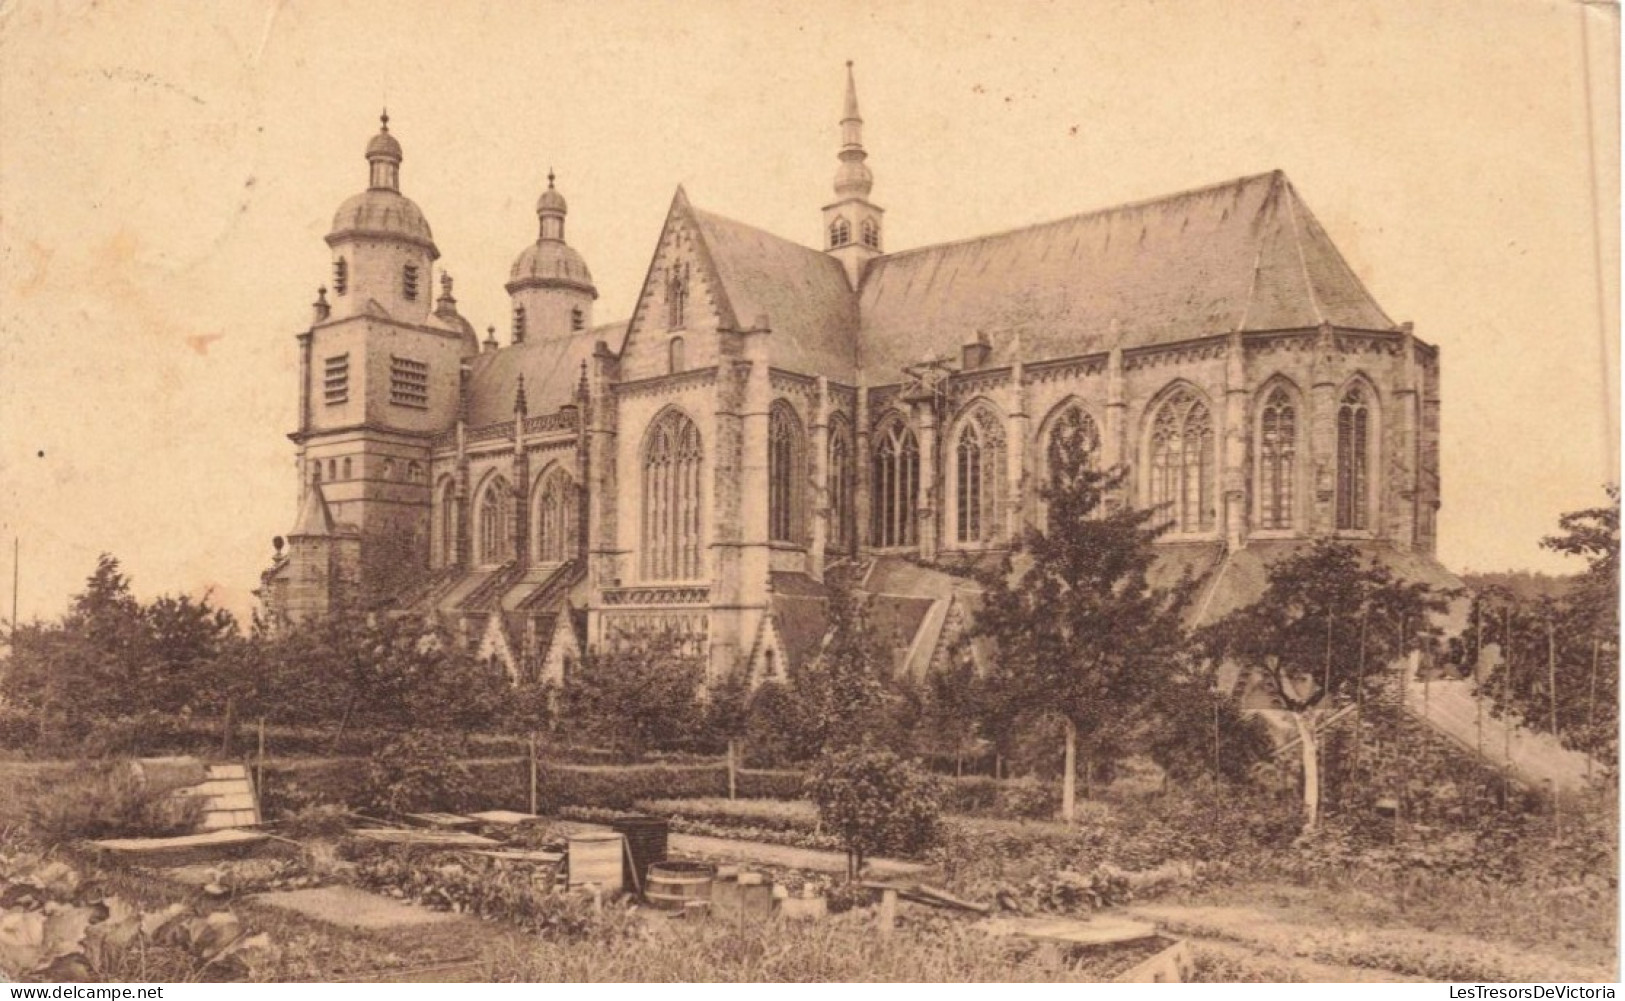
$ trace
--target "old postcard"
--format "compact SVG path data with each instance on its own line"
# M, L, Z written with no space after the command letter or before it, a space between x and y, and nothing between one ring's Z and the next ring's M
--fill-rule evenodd
M13 0L0 5L0 564L0 974L20 981L915 981L1608 983L1618 979L1619 22L1617 5L1539 0L1000 4L949 2L444 3L423 11L380 2Z

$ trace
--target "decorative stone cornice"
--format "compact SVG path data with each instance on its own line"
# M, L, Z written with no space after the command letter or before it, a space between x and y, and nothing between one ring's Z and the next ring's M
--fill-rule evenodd
M602 593L604 606L631 607L693 606L709 604L709 586L658 585L654 586L628 587L605 589Z
M712 385L717 377L717 367L710 367L614 384L611 389L617 397L634 398Z

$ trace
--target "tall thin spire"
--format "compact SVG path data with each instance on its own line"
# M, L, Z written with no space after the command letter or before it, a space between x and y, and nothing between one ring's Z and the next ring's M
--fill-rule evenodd
M841 164L837 172L834 188L838 198L866 198L872 189L873 177L865 162L867 155L862 143L862 120L859 111L853 72L853 64L850 60L846 62L847 82L842 121L842 144L839 154Z

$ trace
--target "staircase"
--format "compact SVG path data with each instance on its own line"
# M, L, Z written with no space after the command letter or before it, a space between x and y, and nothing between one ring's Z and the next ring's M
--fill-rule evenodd
M1406 708L1431 728L1458 745L1480 756L1489 766L1509 769L1514 777L1531 788L1544 789L1549 783L1560 791L1584 790L1588 781L1589 761L1586 754L1562 746L1549 732L1533 730L1492 715L1489 700L1474 695L1472 680L1408 681L1404 694Z

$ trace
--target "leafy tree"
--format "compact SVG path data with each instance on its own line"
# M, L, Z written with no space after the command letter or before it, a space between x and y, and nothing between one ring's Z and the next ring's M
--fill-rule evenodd
M891 670L892 653L875 628L870 615L870 599L860 594L849 577L839 573L829 576L829 624L826 643L818 656L791 675L792 691L807 722L804 731L807 757L815 756L829 749L871 744L896 748L905 740L898 719L903 700L902 686L894 682Z
M1325 715L1363 697L1365 687L1401 658L1436 645L1441 631L1435 619L1446 610L1448 598L1424 583L1402 581L1381 563L1365 562L1354 546L1323 539L1272 564L1264 594L1255 603L1235 611L1203 631L1203 643L1214 660L1229 658L1262 676L1279 705L1293 714L1301 746L1305 830L1314 830L1320 818L1318 728Z
M1183 614L1196 586L1189 578L1172 588L1153 587L1147 576L1155 558L1153 542L1166 531L1156 512L1106 504L1126 483L1127 469L1096 470L1091 463L1089 446L1079 434L1059 439L1051 456L1051 483L1039 491L1049 504L1049 526L1029 533L1019 549L1029 564L1023 572L1002 574L991 582L970 633L992 639L999 653L990 681L1032 712L1051 709L1066 721L1061 815L1069 821L1074 817L1076 759L1080 737L1086 753L1105 757L1144 717L1152 695L1189 652Z
M705 668L699 659L686 652L679 636L670 634L647 634L629 638L614 646L588 651L567 675L564 687L565 718L579 735L636 756L652 748L676 746L690 737L701 719L700 686Z
M849 880L857 878L867 857L879 853L913 854L936 843L940 836L941 790L937 779L891 751L867 746L851 746L826 752L808 780L808 793L817 805L822 826L840 836L847 852Z
M806 735L808 719L794 690L786 683L767 680L750 693L745 705L743 739L747 760L756 767L781 767L807 760L810 738Z
M983 720L986 713L986 684L970 657L956 657L942 669L929 672L920 687L921 704L915 729L915 745L926 753L954 758L956 763L966 756L974 756L986 746L982 733Z
M1588 566L1565 591L1533 597L1503 587L1484 588L1475 597L1471 621L1462 641L1460 656L1465 664L1479 669L1479 693L1491 700L1494 713L1537 730L1554 731L1565 745L1592 755L1611 774L1617 770L1619 681L1618 610L1619 488L1608 486L1610 505L1563 514L1560 520L1561 533L1542 540L1544 548L1584 558Z

